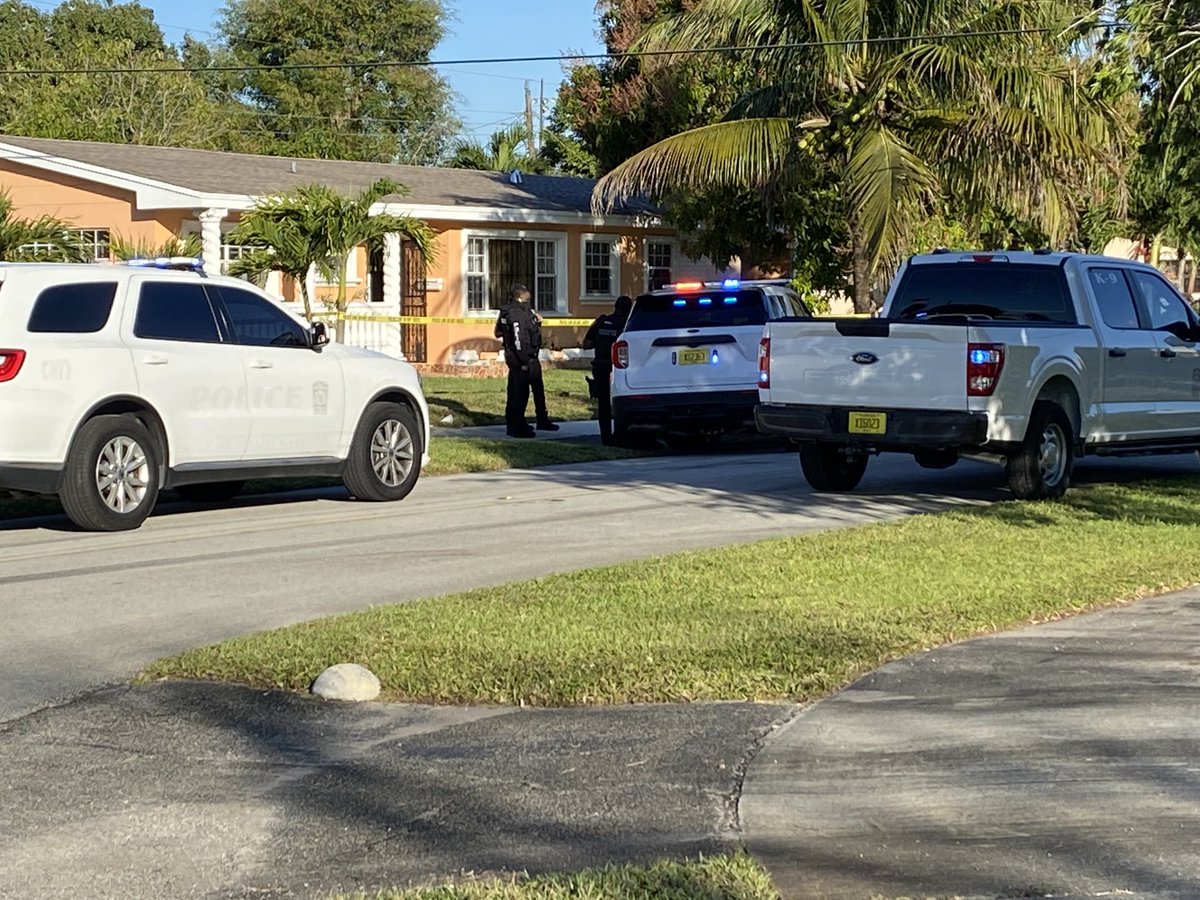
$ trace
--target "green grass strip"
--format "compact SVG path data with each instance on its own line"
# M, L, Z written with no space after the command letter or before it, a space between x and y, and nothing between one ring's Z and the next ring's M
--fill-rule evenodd
M237 639L157 662L145 677L217 679L303 691L327 665L353 660L379 675L387 698L434 702L565 705L704 700L804 700L825 694L890 659L961 638L1200 582L1200 481L1181 479L1148 484L1098 486L1073 490L1062 503L1008 503L715 550L686 553L355 613Z
M778 900L767 873L743 852L726 856L716 856L681 862L659 862L644 867L615 865L568 874L555 874L524 879L467 882L455 885L384 892L372 895L346 895L339 900L364 900L368 896L376 900L568 900L708 900Z

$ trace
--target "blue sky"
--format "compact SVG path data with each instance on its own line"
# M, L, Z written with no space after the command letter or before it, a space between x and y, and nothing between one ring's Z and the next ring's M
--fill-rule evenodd
M578 52L595 53L604 50L596 37L597 23L593 0L445 0L453 18L447 24L450 33L435 53L434 58L487 58L519 56L544 56ZM457 108L466 130L479 139L524 114L524 79L530 79L536 108L540 80L544 78L546 98L552 99L563 76L558 62L524 64L453 66L441 70L459 96ZM203 40L214 39L217 16L225 0L141 0L142 4L152 9L168 41L179 42L186 31ZM51 0L29 0L44 9L58 5Z

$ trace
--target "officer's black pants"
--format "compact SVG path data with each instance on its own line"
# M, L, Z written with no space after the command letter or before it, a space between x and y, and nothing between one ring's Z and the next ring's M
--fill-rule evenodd
M611 368L592 368L593 381L598 402L598 420L600 433L603 443L609 443L612 439L611 375Z
M531 385L531 370L529 366L522 367L509 365L508 372L506 406L505 418L506 422L506 430L511 433L524 431L529 427L525 417L526 408L528 404Z
M530 384L537 421L541 423L549 421L549 417L542 368L540 362L536 360L530 364L529 374ZM524 408L521 413L524 415Z

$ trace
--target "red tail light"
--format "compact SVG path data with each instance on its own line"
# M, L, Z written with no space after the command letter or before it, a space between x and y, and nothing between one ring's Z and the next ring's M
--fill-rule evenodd
M992 396L1003 370L1005 345L986 343L969 343L967 358L967 396Z
M619 340L612 345L611 354L612 365L617 369L624 369L628 368L629 353L628 352L628 343L623 340Z
M761 389L769 389L771 385L770 382L770 338L762 338L759 345L758 368L759 368L758 379L758 387Z
M9 381L16 377L22 366L26 355L25 351L12 349L0 349L0 382Z

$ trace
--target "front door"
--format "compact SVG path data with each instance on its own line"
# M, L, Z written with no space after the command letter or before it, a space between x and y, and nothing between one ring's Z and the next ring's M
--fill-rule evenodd
M344 378L336 353L313 351L305 328L268 299L253 292L224 285L211 285L209 289L227 322L231 337L236 342L247 381L247 393L251 422L245 459L251 461L337 458L345 416Z
M426 269L425 260L419 248L410 241L404 241L402 247L402 300L401 315L427 317ZM425 324L404 324L402 331L402 351L409 362L427 363L427 328Z
M1196 317L1176 291L1164 278L1147 271L1131 270L1132 281L1142 300L1147 327L1155 333L1158 342L1160 379L1157 406L1160 431L1164 436L1174 438L1200 434L1200 352L1194 339Z

